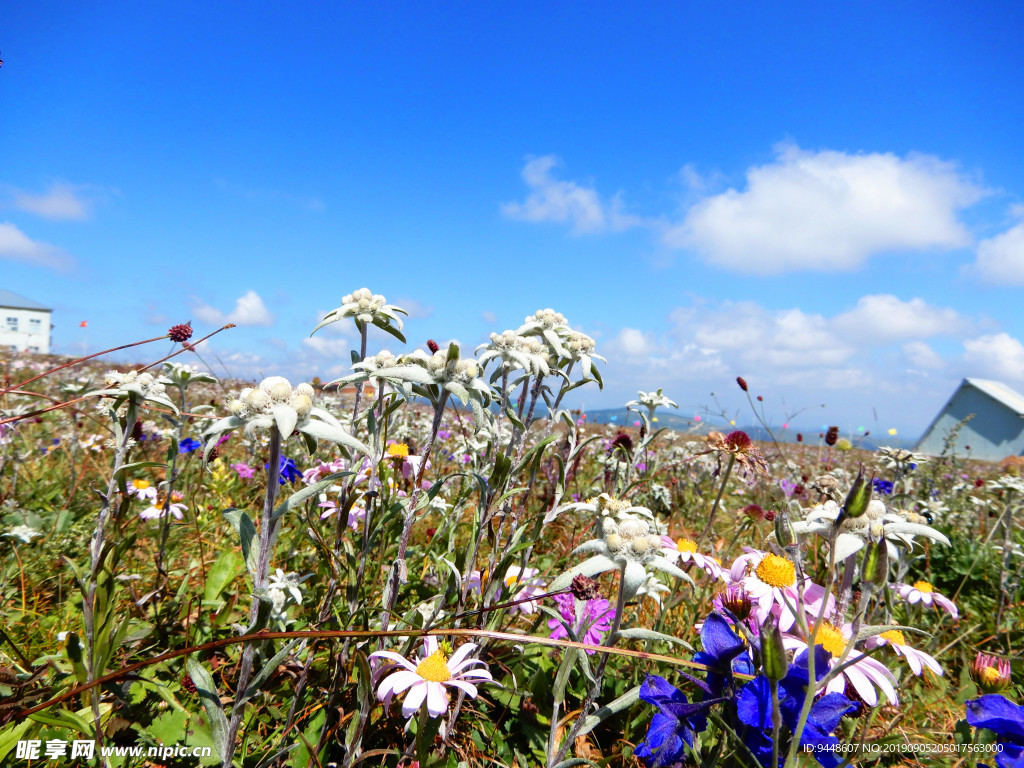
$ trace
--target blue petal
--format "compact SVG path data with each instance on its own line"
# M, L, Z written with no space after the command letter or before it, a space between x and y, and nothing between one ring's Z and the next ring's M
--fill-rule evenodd
M772 727L772 709L769 683L766 677L759 676L739 690L736 699L736 709L738 719L745 724L759 730Z
M1014 704L1004 697L997 694L990 694L966 702L967 720L970 725L977 728L981 727L990 729L1001 737L1011 737L1013 741L1024 740L1024 707Z
M716 612L711 612L706 619L701 630L701 640L705 653L718 660L720 666L737 655L745 649L745 642L735 633L726 619Z
M824 732L829 733L837 728L843 715L857 711L859 705L855 704L842 694L838 693L830 693L823 696L814 703L809 714L808 723L812 723Z
M684 741L692 746L694 733L674 719L658 713L652 718L645 740L638 745L634 754L652 768L664 768L682 760L685 752Z

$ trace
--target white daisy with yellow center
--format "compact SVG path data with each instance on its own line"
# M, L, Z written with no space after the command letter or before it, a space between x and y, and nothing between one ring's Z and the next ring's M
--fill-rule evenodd
M925 581L917 581L912 585L901 583L895 585L897 592L902 599L908 603L913 604L919 603L931 607L941 608L947 611L953 619L959 619L958 609L950 599L936 592L931 584Z
M904 657L915 675L921 676L925 665L937 675L943 675L943 671L937 660L928 654L907 644L904 633L899 630L889 630L867 640L866 645L869 649L884 645L888 645L899 655Z
M394 696L406 692L402 709L403 716L410 719L425 702L430 717L439 717L448 709L449 697L446 687L458 688L471 698L475 698L478 692L476 686L471 680L478 682L494 682L489 669L469 669L474 665L484 665L479 659L468 658L477 647L474 643L463 644L449 656L439 645L436 637L429 636L424 638L419 658L413 662L394 652L380 651L370 655L370 659L380 658L392 661L402 668L387 676L378 689L377 696L387 709Z

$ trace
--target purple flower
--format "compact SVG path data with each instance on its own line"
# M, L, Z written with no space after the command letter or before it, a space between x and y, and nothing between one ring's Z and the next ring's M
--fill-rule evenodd
M611 624L615 616L615 610L607 600L600 597L587 601L583 621L584 635L580 641L592 645L600 645L603 639L602 635L611 628ZM553 630L550 637L554 639L568 638L568 633L564 624L573 626L576 620L575 609L575 598L570 594L560 594L553 597L558 605L559 611L566 624L554 619L547 620L548 627ZM587 650L587 653L592 655L595 651Z
M890 495L893 491L893 483L876 477L872 482L873 490L877 493L884 495Z
M780 479L779 484L786 498L792 497L797 487L796 483L784 479Z
M451 432L445 429L440 429L437 434L437 439L443 441L448 440L451 436Z

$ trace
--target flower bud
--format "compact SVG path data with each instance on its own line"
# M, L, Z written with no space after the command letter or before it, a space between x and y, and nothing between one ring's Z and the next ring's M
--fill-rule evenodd
M861 571L862 582L869 583L880 589L887 583L889 562L886 539L882 538L878 541L868 541Z
M577 600L587 601L596 598L600 596L599 585L595 580L578 574L572 581L571 586L572 593Z
M979 652L970 670L971 677L982 692L986 694L993 694L1001 692L1009 686L1011 679L1011 671L1009 661Z
M839 426L830 426L827 431L825 437L825 443L830 447L835 445L839 437Z
M753 603L749 593L741 586L736 584L728 586L722 594L721 600L723 607L730 611L739 621L743 621L750 615Z
M788 670L788 661L780 630L773 620L769 619L760 629L761 654L764 674L770 680L779 681L786 677Z
M299 419L303 418L309 414L312 408L312 400L308 395L302 394L296 394L290 399L289 404L296 412Z
M735 379L738 385L742 391L747 392L748 390L748 386L746 381L743 377L739 376Z
M843 515L848 518L857 518L863 515L866 511L871 500L872 488L872 482L865 481L862 468L849 491L843 505Z
M774 521L776 539L780 547L784 549L788 549L796 544L796 535L788 514L785 509L780 509Z

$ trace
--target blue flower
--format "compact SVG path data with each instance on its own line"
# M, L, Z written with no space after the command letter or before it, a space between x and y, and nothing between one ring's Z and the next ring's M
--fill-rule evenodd
M872 485L875 492L884 495L890 495L893 491L893 483L876 477L872 482Z
M293 483L302 478L302 473L298 470L294 460L281 456L279 464L278 481L280 485L285 485L286 480ZM269 462L263 466L269 470Z
M191 453L201 447L202 443L194 438L186 438L179 443L179 454Z
M659 712L653 716L644 740L637 747L633 754L653 768L663 768L685 759L685 744L692 748L696 730L702 730L707 725L703 713L709 706L706 702L690 703L684 694L660 676L648 675L640 690L640 699L659 708Z
M996 694L989 694L966 702L967 722L972 726L978 728L986 728L996 733L1000 749L996 757L996 763L999 768L1024 768L1024 707L1014 704L1003 696Z
M857 711L859 706L840 693L828 693L816 700L812 706L799 740L801 748L808 748L822 766L833 768L843 762L844 754L838 751L840 741L830 734L837 728L843 715ZM748 727L744 733L744 741L763 766L770 766L772 758L772 707L769 681L764 675L760 675L741 689L736 698L737 718ZM786 676L779 684L780 709L783 723L792 733L797 727L809 679L808 668L808 651L802 651L790 666ZM815 645L815 677L820 680L829 669L829 652L819 645ZM780 760L784 755L784 750L780 749Z
M682 674L702 691L702 701L691 703L683 693L659 676L649 674L640 691L640 699L660 709L653 717L644 740L637 747L634 754L652 768L663 768L685 759L685 745L693 746L695 734L704 730L707 725L706 712L713 706L727 701L732 692L732 673L711 670L724 670L752 674L753 668L745 652L746 645L721 615L712 611L702 626L701 637L704 650L695 654L694 661L711 667L704 682L684 673Z

